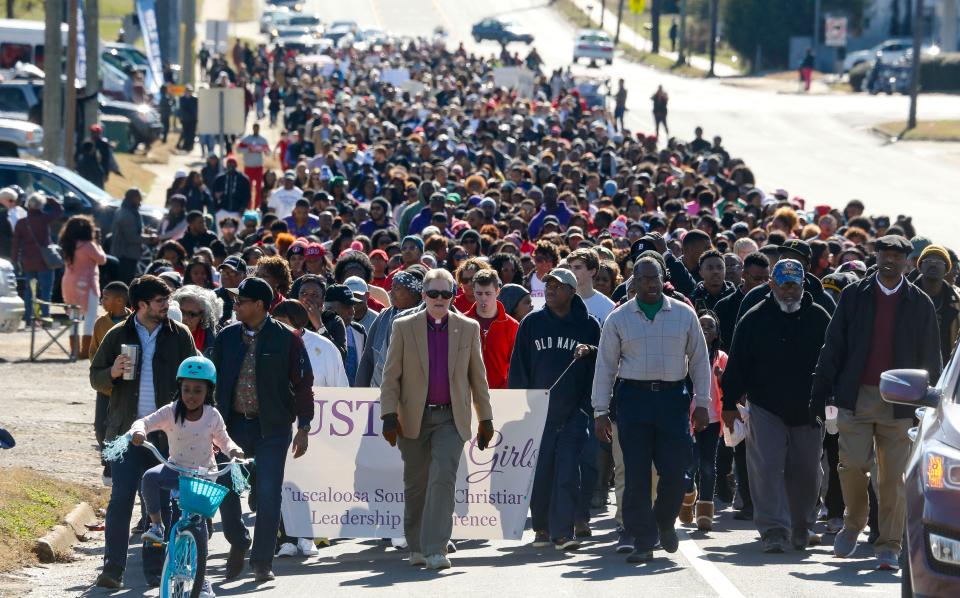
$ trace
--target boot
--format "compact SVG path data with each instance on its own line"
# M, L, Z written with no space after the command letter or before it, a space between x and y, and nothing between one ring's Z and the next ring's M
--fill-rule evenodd
M91 357L89 354L92 341L92 336L85 335L81 337L81 342L78 357L79 360L85 360Z
M714 514L714 503L711 501L697 501L696 506L696 520L697 528L702 531L711 531Z
M696 486L692 491L685 493L680 511L678 517L681 523L686 524L692 523L694 519L694 505L696 504L697 492Z

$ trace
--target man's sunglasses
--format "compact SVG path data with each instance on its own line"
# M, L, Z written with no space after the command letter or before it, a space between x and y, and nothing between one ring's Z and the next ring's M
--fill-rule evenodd
M448 300L452 298L454 294L453 291L429 290L424 292L429 298L434 299L441 297L446 300Z

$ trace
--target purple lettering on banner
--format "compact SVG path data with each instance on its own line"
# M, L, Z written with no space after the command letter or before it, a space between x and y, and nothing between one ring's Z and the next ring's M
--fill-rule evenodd
M333 417L347 425L346 431L342 433L335 430L332 421L330 427L330 434L334 436L349 436L353 430L353 421L349 413L343 413L340 409L344 404L352 413L352 402L345 400L337 400L332 405L331 409Z
M482 468L467 475L466 481L472 484L482 482L497 473L502 473L505 468L535 468L538 450L534 448L534 439L528 438L521 449L516 446L504 444L504 437L499 431L495 431L494 438L488 448L494 449L492 454L479 450L476 446L475 440L471 442L468 451L468 457L473 464Z
M342 437L352 435L355 430L363 429L362 436L378 436L379 432L375 428L375 412L379 401L364 400L354 401L343 399L330 402L325 399L315 399L316 410L315 421L315 427L310 431L311 436L319 434L324 431L325 417L325 407L329 405L332 419L326 431L328 435ZM366 416L363 421L357 421L358 416L363 417L363 409L366 408ZM345 424L345 428L339 424Z
M367 422L363 436L376 436L379 434L374 429L374 416L375 406L378 405L378 401L356 401L357 408L364 405L369 406L367 416Z

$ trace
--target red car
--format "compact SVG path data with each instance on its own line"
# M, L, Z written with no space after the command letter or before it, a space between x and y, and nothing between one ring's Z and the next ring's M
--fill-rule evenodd
M954 598L960 596L960 362L955 353L935 387L931 387L928 374L923 370L891 370L882 375L880 389L883 398L888 402L917 407L918 426L908 431L914 443L905 474L906 488L906 528L901 559L903 596Z

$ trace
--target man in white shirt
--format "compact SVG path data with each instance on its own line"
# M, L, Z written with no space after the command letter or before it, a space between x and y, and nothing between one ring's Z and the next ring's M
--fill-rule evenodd
M283 220L291 215L298 199L303 198L303 191L296 186L296 173L292 170L287 170L284 174L282 181L283 186L272 191L268 199L268 209L272 210L276 215L278 219Z
M573 251L566 259L569 268L576 276L578 288L577 293L583 300L586 305L589 314L597 318L602 325L616 306L612 300L594 289L593 281L599 267L599 258L596 252L591 249L584 248Z
M264 156L271 155L271 148L267 139L260 135L260 124L254 123L252 129L252 134L243 137L237 145L237 149L243 155L244 172L254 186L253 203L253 209L259 209L262 193L264 169Z
M612 424L609 414L611 398L615 394L618 435L625 471L622 511L624 530L634 539L634 549L627 562L651 561L657 540L666 552L675 553L680 544L674 526L685 492L686 475L692 456L690 397L683 382L688 373L693 382L693 427L698 433L709 424L708 406L710 401L711 371L705 339L695 312L687 304L663 295L664 273L659 261L651 257L640 257L633 271L636 298L613 310L603 326L599 345L592 394L597 436L604 441L612 441ZM659 476L656 501L651 507L651 468L655 464Z

